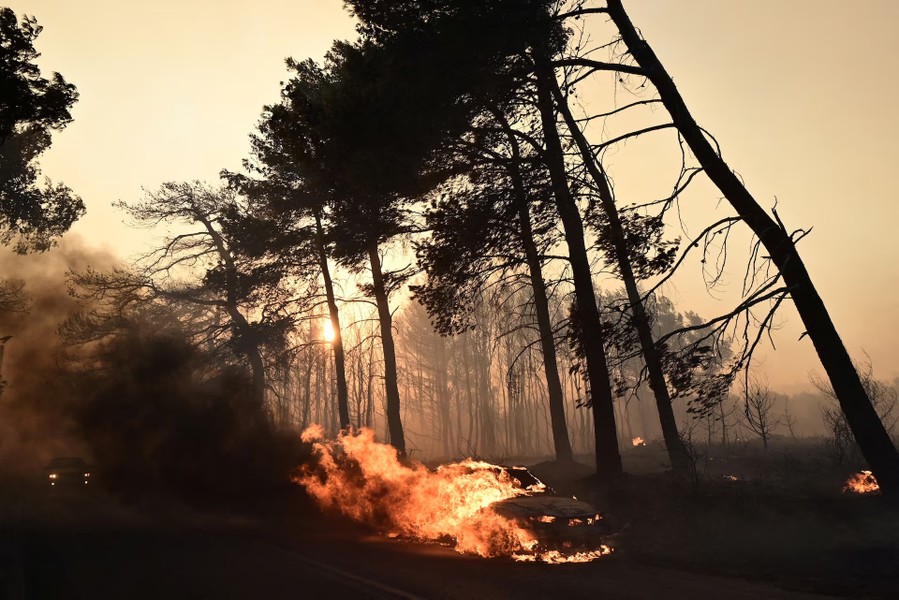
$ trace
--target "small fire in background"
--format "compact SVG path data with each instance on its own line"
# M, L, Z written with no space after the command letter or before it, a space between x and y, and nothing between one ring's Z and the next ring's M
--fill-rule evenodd
M723 478L728 481L739 481L739 477L738 477L734 475L724 475Z
M859 473L854 474L848 479L843 488L843 492L851 492L861 494L874 492L880 490L879 484L871 471L864 470Z
M588 562L612 552L606 544L587 551L544 549L532 531L491 509L492 503L514 497L541 494L546 488L540 481L524 489L505 469L489 463L470 459L442 466L433 471L415 461L400 462L393 447L376 442L372 430L364 428L356 432L341 433L336 440L325 440L321 426L313 425L303 432L301 439L313 445L314 461L300 469L294 478L323 509L335 510L359 522L370 524L389 537L455 545L457 552L485 557L510 557L517 561L556 563Z
M632 439L632 445L635 447L642 447L646 446L646 445L642 437L638 436L637 436Z

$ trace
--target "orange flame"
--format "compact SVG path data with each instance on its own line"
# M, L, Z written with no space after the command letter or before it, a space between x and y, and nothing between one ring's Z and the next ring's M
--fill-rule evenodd
M641 446L645 446L645 443L642 437L638 436L637 436L632 439L632 445L635 447Z
M880 488L878 483L871 471L864 470L859 473L852 475L846 482L843 488L843 492L850 492L862 494L878 491Z
M723 475L723 478L728 481L739 481L739 477L738 477L734 475Z
M507 471L489 463L470 459L442 466L433 471L414 461L400 462L393 447L375 442L373 430L367 429L339 435L336 440L324 441L321 427L313 426L302 433L302 440L313 444L313 452L317 459L297 472L293 480L302 485L323 509L336 510L357 521L373 525L389 537L453 544L458 552L488 557L507 556L519 561L562 562L586 562L610 553L612 549L605 545L594 551L566 553L554 550L543 550L535 534L512 519L501 515L491 509L491 504L504 499L542 492L542 484L523 490Z

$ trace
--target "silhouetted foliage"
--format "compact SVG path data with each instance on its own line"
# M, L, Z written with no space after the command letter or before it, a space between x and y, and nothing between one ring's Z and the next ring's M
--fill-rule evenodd
M469 315L490 278L504 280L525 266L526 260L522 237L524 233L519 222L519 203L508 177L501 171L492 173L487 168L472 172L468 181L461 181L440 191L425 212L426 226L431 235L415 244L419 264L429 276L426 282L413 287L414 295L427 308L436 329L445 335L462 331L471 326ZM529 196L525 200L533 218L533 236L540 251L546 252L558 236L554 228L556 216L552 205L547 203L546 181L539 181L540 173L536 173L525 183Z
M679 246L679 240L664 240L665 225L661 215L650 216L633 211L618 211L625 237L625 244L629 251L628 259L637 280L645 280L668 271L674 263ZM605 213L592 209L588 214L587 223L595 229L597 236L597 247L602 251L609 266L615 271L619 272L609 230L608 218Z
M39 55L32 44L42 29L33 17L24 17L20 23L12 9L0 7L0 242L8 244L14 241L17 252L44 251L84 213L84 206L80 198L63 184L38 184L39 169L36 158L51 146L51 133L62 129L72 120L69 110L79 96L73 84L68 84L60 74L54 73L50 79L44 78L35 62Z
M293 325L292 308L297 302L281 284L287 273L286 265L265 255L253 256L237 252L235 246L253 244L242 242L236 244L224 227L229 217L239 211L240 198L231 190L213 188L195 183L165 183L158 192L149 193L142 202L131 204L119 203L140 226L164 224L185 228L166 237L160 245L138 260L133 270L118 269L105 273L92 270L72 274L73 293L84 298L100 302L103 307L88 315L92 321L108 323L107 327L87 326L86 331L114 331L125 316L146 303L159 300L181 308L185 326L198 342L220 350L228 350L231 357L221 355L223 363L228 364L235 357L245 359L253 375L253 400L262 407L265 394L265 354L276 354L283 349L287 333ZM238 229L229 233L236 236L246 233Z

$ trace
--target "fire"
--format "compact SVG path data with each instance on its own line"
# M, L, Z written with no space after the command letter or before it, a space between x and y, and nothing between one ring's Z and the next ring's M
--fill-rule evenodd
M564 554L560 551L554 550L545 551L539 555L527 554L513 555L514 560L520 562L541 562L549 564L579 563L590 562L602 556L608 555L612 553L612 549L606 545L601 545L599 549L594 551L580 552L576 552L569 554Z
M864 470L859 473L852 475L847 481L843 488L843 492L850 492L862 494L878 491L880 488L878 483L871 471Z
M724 475L723 478L728 481L739 481L739 477L738 477L734 475Z
M637 436L632 439L632 445L635 447L645 446L645 443L642 437L638 436Z
M294 478L323 509L338 511L355 520L373 525L389 537L455 545L457 552L488 557L510 557L519 561L536 561L548 563L586 562L611 553L612 549L605 545L591 551L571 552L543 549L534 533L515 520L501 515L490 508L493 503L510 498L541 493L545 487L541 483L524 490L506 470L489 463L470 459L442 466L434 471L415 461L401 463L393 447L375 442L373 430L368 429L340 434L336 440L324 440L321 426L312 426L301 434L303 441L312 443L316 461L300 469Z

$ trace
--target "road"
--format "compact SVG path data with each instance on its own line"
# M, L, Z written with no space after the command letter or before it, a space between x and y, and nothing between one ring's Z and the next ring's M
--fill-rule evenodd
M549 566L463 556L446 547L385 540L342 522L317 515L261 521L210 516L193 512L149 517L110 503L92 501L87 505L80 501L28 509L16 528L7 528L0 542L0 568L5 584L5 599L153 600L346 598L509 599L705 599L810 599L818 596L790 592L760 583L684 572L632 563L624 553L589 564Z

